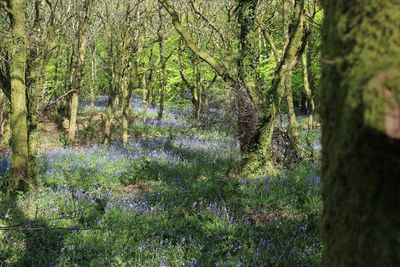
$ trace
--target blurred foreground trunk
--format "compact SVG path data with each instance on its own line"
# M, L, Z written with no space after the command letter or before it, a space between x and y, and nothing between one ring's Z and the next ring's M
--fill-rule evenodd
M323 197L324 203L323 222L324 266L400 266L400 244L399 239L400 219L400 56L400 2L392 0L365 0L359 1L337 0L322 0L325 15L322 57L323 67L321 85L321 114L323 126L322 143L323 148L322 155Z

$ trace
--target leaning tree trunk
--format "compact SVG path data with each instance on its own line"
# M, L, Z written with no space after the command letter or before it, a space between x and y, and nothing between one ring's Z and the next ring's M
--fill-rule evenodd
M29 154L28 145L27 112L27 103L25 81L25 73L27 53L26 51L27 43L27 39L25 29L25 16L24 9L25 1L21 0L13 0L10 2L11 6L12 35L13 39L10 45L12 57L10 64L11 90L11 129L12 133L11 140L12 155L11 164L11 175L7 191L7 195L12 195L16 190L21 190L25 191L29 189L30 183L28 180Z
M324 262L325 266L400 266L400 143L400 30L400 3L396 0L363 0L359 1L337 0L322 0L325 14L322 59L323 64L321 98L321 114L323 125L322 146L322 173L324 186L323 195L324 203L323 222Z

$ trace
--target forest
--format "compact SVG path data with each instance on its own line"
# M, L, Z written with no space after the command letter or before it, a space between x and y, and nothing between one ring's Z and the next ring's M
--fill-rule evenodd
M0 0L0 266L359 266L400 266L400 2L395 0L37 0Z

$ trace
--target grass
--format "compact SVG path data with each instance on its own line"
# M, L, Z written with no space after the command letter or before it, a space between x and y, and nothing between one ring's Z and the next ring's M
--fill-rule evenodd
M319 238L319 215L321 210L320 185L318 165L312 162L304 162L274 177L245 177L226 179L224 174L238 159L238 146L234 138L217 129L198 130L190 127L182 112L169 109L162 123L151 119L145 124L139 121L133 123L131 133L133 137L129 145L125 147L115 144L110 146L96 145L73 149L60 148L42 153L39 160L39 187L37 191L27 195L20 195L14 203L4 203L0 209L0 236L0 265L21 266L252 266L318 266L321 258L321 244ZM7 177L8 160L1 160L3 182Z

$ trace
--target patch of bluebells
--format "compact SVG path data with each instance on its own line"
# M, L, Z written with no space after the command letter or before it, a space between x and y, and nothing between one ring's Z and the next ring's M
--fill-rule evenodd
M159 121L150 118L147 123L160 128L185 129L181 132L177 131L169 136L131 140L127 146L117 144L92 146L70 149L57 149L41 154L39 167L42 189L25 197L24 201L25 209L30 210L40 219L63 218L50 223L55 226L83 226L96 213L92 222L100 231L77 232L69 233L55 251L59 258L76 263L75 255L89 259L100 255L110 261L133 261L132 265L189 266L205 266L201 259L203 252L212 256L216 265L232 265L232 261L219 264L217 257L230 255L239 267L240 262L261 266L269 263L285 265L284 260L299 264L318 253L318 246L309 241L315 235L305 222L291 227L279 223L270 228L264 225L258 226L244 210L248 207L255 216L262 217L264 209L278 200L292 205L297 196L290 195L297 185L303 186L302 190L315 192L320 184L320 177L312 172L298 181L292 177L265 177L241 179L233 196L223 191L237 181L226 181L222 187L218 182L218 188L209 187L216 192L204 192L200 199L189 199L202 184L196 179L207 170L207 177L214 177L238 158L238 142L233 138L217 132L188 132L186 119L191 113L190 109L182 110L166 109L165 119ZM138 174L145 181L154 174L160 178L149 191L136 193L125 193L120 179L143 167L144 171ZM4 163L0 162L0 170L9 168L8 160ZM134 100L134 108L139 110L140 101ZM218 198L207 199L217 192ZM86 261L79 265L92 265ZM157 111L149 109L149 115ZM272 232L278 236L266 236ZM168 168L172 169L171 173L165 172ZM78 251L76 247L82 247L83 251ZM222 194L225 201L219 199Z
M322 145L321 145L320 141L316 141L312 146L314 150L319 151L322 149Z
M99 96L95 99L94 104L93 108L90 104L90 100L88 99L83 100L80 104L80 109L84 112L93 111L99 111L103 112L107 109L108 103L108 96Z
M106 210L108 211L113 209L117 209L117 210L136 214L141 215L150 214L154 215L160 212L161 212L160 207L156 207L150 203L146 201L134 198L135 197L119 197L113 199L107 203Z
M317 186L321 185L321 179L320 175L313 175L312 174L311 179L315 186Z
M10 170L10 155L8 155L0 157L0 175L4 174Z
M131 103L133 111L136 112L143 113L144 111L143 101L139 98L136 96L132 96ZM149 104L147 108L147 112L148 116L152 117L157 115L158 113L158 106L156 102L156 107L153 108L150 104Z

